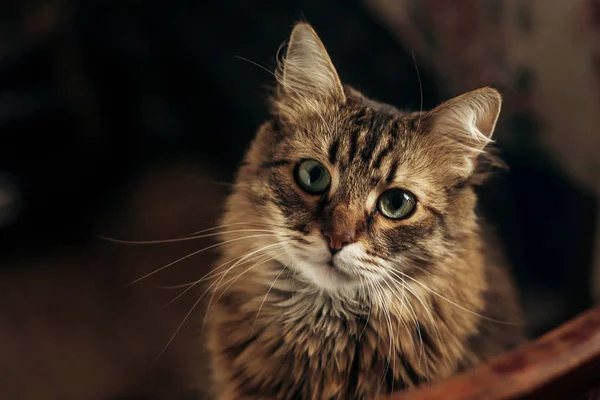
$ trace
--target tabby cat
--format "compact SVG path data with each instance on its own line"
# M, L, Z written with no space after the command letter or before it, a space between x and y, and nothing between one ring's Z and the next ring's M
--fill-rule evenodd
M314 29L302 22L293 29L286 54L277 71L278 85L272 98L272 118L262 125L244 160L225 208L222 259L214 271L208 319L208 345L211 355L215 396L219 399L375 399L393 391L445 378L519 344L524 339L515 292L499 249L474 212L477 200L472 187L484 180L483 166L494 164L495 157L483 149L489 144L501 107L501 95L492 88L479 89L453 99L428 112L407 113L369 99L341 83L332 62Z

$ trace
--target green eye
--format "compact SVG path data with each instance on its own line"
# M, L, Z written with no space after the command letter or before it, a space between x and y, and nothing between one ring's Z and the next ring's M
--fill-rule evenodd
M323 164L315 160L305 160L298 165L295 172L297 182L304 190L310 193L317 194L325 192L329 187L331 179L330 174Z
M378 200L378 210L386 217L392 219L400 219L407 218L414 211L416 204L416 198L410 193L401 189L392 189L383 193Z

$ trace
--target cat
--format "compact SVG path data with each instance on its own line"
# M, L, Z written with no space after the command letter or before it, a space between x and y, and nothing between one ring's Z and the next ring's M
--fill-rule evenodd
M222 218L222 257L214 269L207 318L207 345L211 360L215 398L223 399L373 399L401 389L449 377L525 341L516 291L494 237L475 214L476 197L473 187L484 181L484 166L498 163L492 153L487 150L501 107L501 95L493 88L483 88L456 97L427 112L404 113L391 106L373 101L341 82L329 56L316 32L306 23L298 23L292 31L286 54L276 73L278 84L271 99L272 118L261 126L240 167Z

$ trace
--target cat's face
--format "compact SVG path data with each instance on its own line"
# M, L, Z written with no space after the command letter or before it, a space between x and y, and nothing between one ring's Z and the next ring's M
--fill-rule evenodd
M475 198L469 184L478 158L492 133L500 107L500 97L494 89L482 89L454 99L427 113L405 113L367 99L351 88L343 87L325 50L313 30L308 25L298 25L293 32L285 61L280 70L278 92L273 101L274 119L261 129L238 176L237 193L248 202L250 220L270 225L278 234L277 239L285 251L278 253L278 260L296 271L308 281L323 289L331 291L355 287L366 282L404 279L403 275L434 268L437 260L448 256L460 242L461 232L473 229ZM229 206L239 222L240 214Z

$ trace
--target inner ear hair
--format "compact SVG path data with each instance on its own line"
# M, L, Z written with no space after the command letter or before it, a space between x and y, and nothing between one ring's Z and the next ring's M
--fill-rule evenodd
M287 48L286 54L279 63L276 73L278 85L272 103L275 112L289 118L304 112L314 112L326 104L344 102L346 98L343 87L335 68L325 48L318 35L310 25L305 23L297 23L292 31Z
M489 87L485 87L461 95L445 102L427 114L427 118L435 139L443 148L442 158L449 163L448 167L455 170L463 177L469 177L474 173L479 163L490 165L500 165L499 159L491 155L484 155L486 147L493 142L492 137L501 110L502 98L498 91Z
M434 128L440 134L452 136L459 142L472 147L473 151L478 152L491 142L493 133L501 110L502 98L498 91L490 87L485 87L464 94L447 101L429 113L433 116Z

